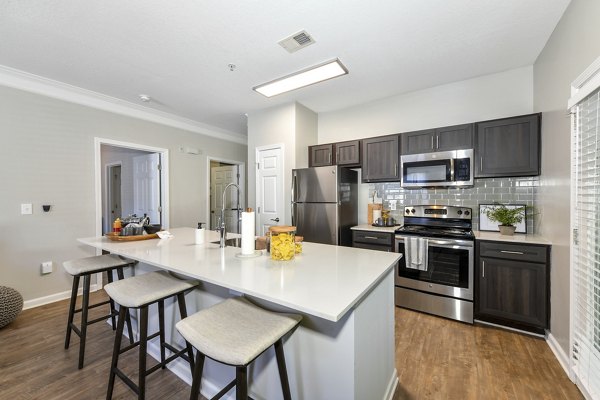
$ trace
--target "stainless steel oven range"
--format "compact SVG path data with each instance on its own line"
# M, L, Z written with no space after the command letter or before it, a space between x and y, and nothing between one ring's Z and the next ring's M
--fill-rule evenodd
M404 255L396 266L395 289L395 299L396 305L473 324L474 262L474 236L472 230L472 212L471 208L437 205L405 206L404 215L404 225L395 231L395 251Z

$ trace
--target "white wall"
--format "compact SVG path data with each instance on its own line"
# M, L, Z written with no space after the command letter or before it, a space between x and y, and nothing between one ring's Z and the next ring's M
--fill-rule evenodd
M318 125L318 143L325 143L383 135L451 125L524 114L533 112L533 68L529 66L458 82L448 84L400 95L337 111L319 114Z
M569 291L570 223L570 119L567 115L567 101L570 96L570 83L600 55L600 25L597 20L600 15L600 1L573 0L570 4L534 65L534 107L536 112L543 112L542 133L542 172L538 194L541 217L540 222L541 233L552 241L551 298L551 332L565 353L569 354L569 311L570 295Z
M170 175L170 223L172 227L193 226L207 215L207 153L225 159L245 161L247 156L246 146L170 127L14 89L0 86L0 155L4 168L0 169L0 237L0 283L20 290L26 301L70 290L71 280L63 271L62 262L69 259L93 255L91 249L78 244L77 238L95 236L94 137L98 137L169 149ZM54 273L40 276L40 262L54 260ZM203 149L203 155L192 155L178 152L179 145ZM26 216L20 216L20 203L33 203L34 214ZM41 204L52 204L52 212L41 213Z
M307 151L307 146L316 143L317 137L317 115L309 109L297 103L292 103L248 114L248 119L248 180L248 206L256 209L256 148L276 144L284 144L284 207L285 215L280 224L285 225L291 224L291 212L290 208L291 190L291 171L295 168L308 166Z

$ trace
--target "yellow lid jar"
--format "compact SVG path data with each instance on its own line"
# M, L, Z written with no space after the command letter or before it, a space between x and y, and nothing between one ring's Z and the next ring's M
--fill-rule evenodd
M281 261L293 260L296 250L295 241L296 227L292 226L273 226L269 228L270 234L270 249L271 259Z

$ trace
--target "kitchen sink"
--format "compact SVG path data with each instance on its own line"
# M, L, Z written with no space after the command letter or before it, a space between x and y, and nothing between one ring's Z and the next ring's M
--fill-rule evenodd
M236 247L240 248L241 246L241 238L231 238L225 240L225 246L228 247ZM216 241L211 241L210 243L219 245L220 243L220 241L218 240Z

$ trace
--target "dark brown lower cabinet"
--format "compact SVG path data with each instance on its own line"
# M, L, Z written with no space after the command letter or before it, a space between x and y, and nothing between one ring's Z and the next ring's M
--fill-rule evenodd
M476 277L476 290L475 307L476 319L527 331L543 334L548 327L550 310L549 299L549 246L518 245L487 242L478 242L479 253Z
M353 230L353 240L352 247L391 252L393 251L394 235L393 233L367 231Z

